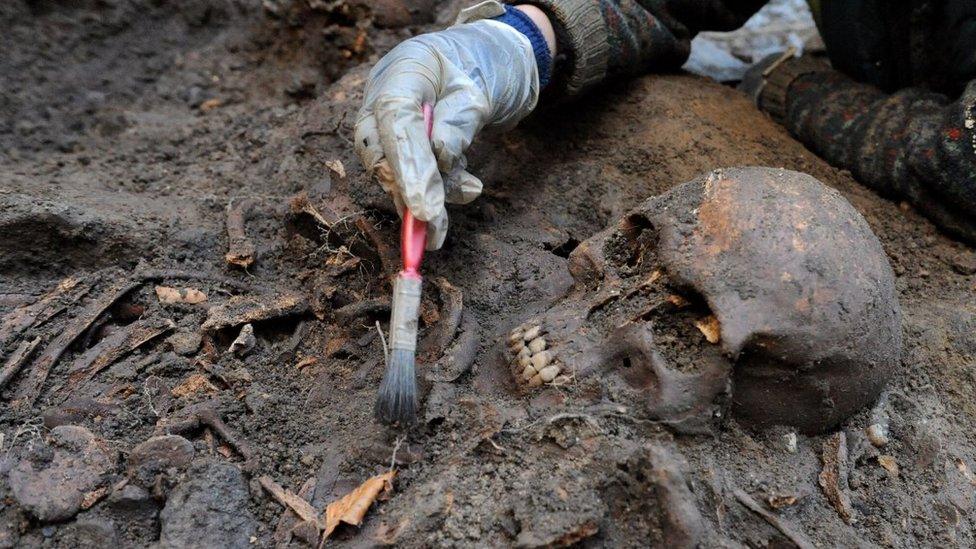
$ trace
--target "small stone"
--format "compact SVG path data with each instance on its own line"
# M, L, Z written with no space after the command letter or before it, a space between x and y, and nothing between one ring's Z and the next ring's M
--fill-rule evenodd
M555 365L551 365L542 369L539 373L540 376L544 382L551 382L557 376L560 371L559 366Z
M544 338L538 337L528 343L529 350L533 353L537 353L545 350L546 346L546 342Z
M531 366L532 364L531 358L526 356L521 356L518 358L518 362L519 366L523 368Z
M887 429L883 424L875 423L866 428L867 438L873 446L880 448L886 445L889 441L887 433Z
M795 432L791 432L784 435L783 436L786 451L790 453L797 453L797 436Z
M525 341L529 341L533 340L538 337L541 333L541 326L536 325L525 332L523 338Z
M542 351L532 356L531 363L537 371L541 370L547 366L551 360L550 353L546 351Z
M167 499L166 504L160 515L159 547L205 547L250 548L250 538L257 533L258 523L249 509L250 495L247 482L240 470L234 465L221 460L213 460L195 464L184 480Z
M520 337L518 340L510 344L510 350L514 353L518 353L525 349L525 344Z
M519 351L518 356L520 358L524 357L525 359L531 358L532 353L528 348L523 346L523 348Z
M242 327L238 336L229 347L229 351L239 357L243 357L249 353L254 347L256 343L253 327L251 324L246 324Z
M524 380L528 380L535 376L537 372L532 366L528 366L523 369L521 376Z
M178 331L166 339L166 343L170 345L175 353L183 356L187 356L195 354L201 346L202 340L201 334L195 331Z
M511 332L508 338L508 344L513 345L517 342L522 341L523 335L520 330L516 329Z
M103 485L106 475L114 469L115 458L101 441L85 428L73 425L63 425L52 429L46 440L18 453L16 462L7 474L12 495L23 508L42 522L64 521L72 517L80 511L85 495Z
M541 376L537 374L533 377L527 383L528 387L537 387L542 385L543 381Z
M153 486L158 475L165 474L171 469L183 469L189 464L194 455L194 449L192 443L183 437L176 435L164 435L150 438L134 447L130 453L127 464L130 479L136 484L147 488Z

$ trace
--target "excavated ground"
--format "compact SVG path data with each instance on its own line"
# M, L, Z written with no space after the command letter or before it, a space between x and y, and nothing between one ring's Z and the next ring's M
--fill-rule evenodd
M435 20L447 21L454 6L429 2L263 2L239 0L106 0L74 2L16 0L0 6L0 345L0 361L19 370L4 385L0 415L0 546L274 546L316 537L261 486L263 476L305 497L316 511L393 465L399 473L359 527L342 526L331 536L337 545L505 545L670 546L697 539L705 546L766 546L811 541L818 546L973 546L976 452L976 253L944 236L909 208L878 196L812 155L731 88L686 75L651 76L606 89L576 104L540 112L512 133L483 140L472 153L472 170L486 182L482 199L452 212L452 230L444 250L428 255L421 359L422 425L405 438L372 422L371 407L383 370L383 345L375 322L385 328L397 225L385 195L362 173L349 141L367 69L386 49ZM572 249L646 198L718 167L762 164L807 172L842 192L876 231L896 273L906 350L895 378L879 403L841 426L847 453L835 451L837 432L808 437L780 428L755 433L727 417L711 436L678 436L607 393L599 403L570 384L521 394L512 382L503 352L508 331L564 296L571 282L566 259ZM228 220L238 214L254 251L247 269L227 264ZM199 289L206 303L162 304L156 286ZM837 485L850 499L851 518L845 521L827 495ZM869 424L887 426L889 443L877 449L864 435ZM229 348L247 322L257 337ZM824 455L835 475L821 484ZM676 339L697 337L695 330L679 330Z

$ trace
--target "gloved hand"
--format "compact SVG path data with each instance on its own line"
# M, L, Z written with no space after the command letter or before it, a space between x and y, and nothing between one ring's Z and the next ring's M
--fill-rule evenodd
M387 162L393 178L379 178L393 198L401 217L406 206L418 220L428 221L427 250L438 249L443 243L449 226L445 203L469 203L482 191L482 181L466 171L465 151L483 128L512 128L535 108L539 93L539 75L531 44L523 34L506 24L487 19L464 23L465 19L487 15L467 10L459 18L459 24L442 31L417 36L401 43L380 60L370 73L355 130L355 148L368 172L383 170ZM422 114L423 103L434 104L434 120L432 138L428 140Z

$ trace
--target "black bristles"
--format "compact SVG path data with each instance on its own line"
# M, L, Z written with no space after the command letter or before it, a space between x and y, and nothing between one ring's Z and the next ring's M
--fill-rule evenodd
M415 375L415 356L414 351L393 348L391 352L385 375L380 387L374 411L376 418L383 423L408 427L416 424L417 400L417 389Z

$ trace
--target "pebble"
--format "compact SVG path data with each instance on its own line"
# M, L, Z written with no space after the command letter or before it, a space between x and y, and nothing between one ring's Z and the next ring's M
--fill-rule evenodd
M524 333L523 339L526 341L531 341L537 338L541 333L541 326L538 325L531 328Z
M878 423L875 423L866 428L867 437L873 446L880 448L888 444L889 440L886 426Z
M514 353L518 353L525 349L525 342L520 338L509 346Z
M797 437L796 433L791 432L783 435L786 451L790 453L797 453Z
M508 337L508 341L509 345L513 345L517 342L521 342L523 338L522 332L518 330L513 330Z
M532 361L530 357L526 356L520 356L518 360L518 363L520 367L524 368L532 365Z
M529 342L528 345L529 350L533 353L538 353L546 349L546 340L540 337L537 337Z
M537 371L531 366L526 366L522 373L522 378L525 380L529 380L536 375Z
M529 380L527 385L530 387L536 387L542 385L543 381L540 375L537 374Z

